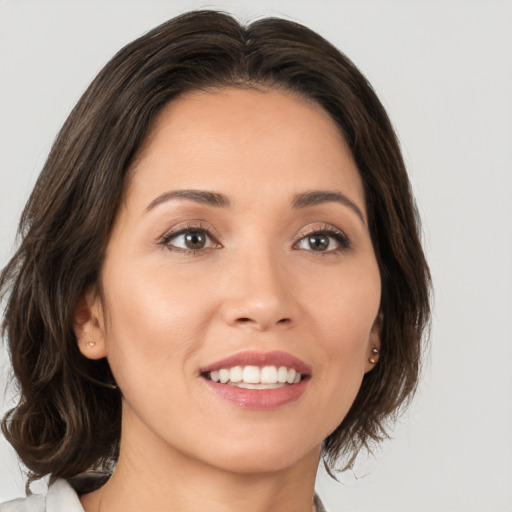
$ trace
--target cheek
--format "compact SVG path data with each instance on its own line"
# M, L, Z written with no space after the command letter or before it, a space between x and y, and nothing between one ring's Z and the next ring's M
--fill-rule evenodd
M318 319L318 329L323 332L327 350L333 355L349 352L357 353L365 350L380 306L381 288L380 278L376 264L370 264L364 269L350 268L336 276L331 276L325 293L317 293L311 307L315 310L314 316Z
M140 385L141 381L159 373L168 375L168 379L178 382L186 368L177 363L189 360L201 345L203 325L212 310L208 293L198 295L196 286L191 286L190 281L177 279L175 274L171 279L168 269L148 266L138 269L119 266L111 269L107 267L104 278L104 284L108 313L108 326L106 340L109 363L120 386L129 386L134 388Z
M316 300L312 301L313 315L316 319L315 325L318 333L317 339L321 366L317 378L311 382L320 389L325 409L329 411L325 434L326 436L339 425L351 406L359 390L366 368L369 346L373 341L372 329L379 311L381 288L378 271L376 264L368 267L368 271L356 271L348 272L337 280L331 279L329 293L316 295Z
M141 334L161 331L170 333L176 329L191 332L198 326L199 315L195 307L201 305L202 310L208 307L208 299L210 295L198 279L190 279L190 275L186 274L182 277L179 271L170 271L169 265L153 265L149 264L134 266L126 268L118 267L110 271L105 278L104 289L111 292L106 296L109 304L111 322L118 329L127 330L129 337L133 331Z

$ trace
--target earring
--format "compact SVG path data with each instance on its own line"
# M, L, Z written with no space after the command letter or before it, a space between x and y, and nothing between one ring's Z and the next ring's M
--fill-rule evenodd
M87 344L88 347L94 347L96 344L96 342L92 341L88 341Z
M374 347L372 350L372 352L373 356L369 358L369 362L372 364L375 364L376 362L376 358L380 353L378 349Z

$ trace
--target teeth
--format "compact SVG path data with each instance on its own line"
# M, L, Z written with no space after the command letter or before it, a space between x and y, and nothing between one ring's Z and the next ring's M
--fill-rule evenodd
M277 375L277 381L280 383L286 383L287 381L288 370L286 367L282 366L278 368Z
M254 384L260 383L260 370L258 367L254 366L246 366L243 370L243 379L242 377L243 382L247 383Z
M278 384L280 383L272 384L250 384L242 382L241 383L235 384L229 384L233 386L246 389L274 389L282 387L284 387L284 384Z
M243 370L241 366L237 366L230 369L230 378L229 380L233 383L237 383L242 381L243 377Z
M230 378L230 370L226 369L221 369L220 368L219 373L220 382L223 384L227 383Z
M279 387L286 384L295 384L301 381L302 375L293 368L270 366L266 366L262 368L250 366L237 366L230 368L225 368L215 371L209 372L209 377L212 381L224 384L236 385L237 387L251 389L271 389Z
M266 366L261 369L261 373L260 382L263 384L273 384L277 383L277 370L275 366Z

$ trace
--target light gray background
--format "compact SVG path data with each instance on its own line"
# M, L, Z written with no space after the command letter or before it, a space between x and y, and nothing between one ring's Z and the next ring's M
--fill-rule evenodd
M12 251L17 219L58 129L90 80L117 49L153 26L185 10L202 7L219 7L249 20L265 14L292 18L317 30L350 56L375 86L398 131L424 221L425 244L434 279L436 295L430 357L416 401L375 460L362 461L354 474L341 475L341 485L320 474L318 488L331 510L412 512L429 511L512 511L512 169L512 2L504 0L319 0L202 1L126 0L0 0L0 265L5 264ZM0 438L0 501L23 494L23 479L12 451L4 439ZM4 390L7 355L2 350L3 380L0 384ZM7 397L2 410L11 406Z

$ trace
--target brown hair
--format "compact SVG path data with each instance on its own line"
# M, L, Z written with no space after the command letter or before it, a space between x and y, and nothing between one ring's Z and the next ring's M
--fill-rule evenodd
M105 250L129 171L155 116L165 104L188 91L218 87L280 87L319 103L337 123L351 149L365 188L370 231L382 279L382 345L379 361L374 370L366 374L352 408L337 429L324 442L324 457L331 469L341 456L349 467L360 448L386 437L386 422L393 419L413 394L418 380L422 334L429 319L429 273L419 239L419 223L400 149L390 121L367 80L343 54L312 30L290 21L267 18L242 27L232 16L214 11L193 11L168 21L121 49L96 77L69 116L59 134L22 215L19 230L22 243L0 276L0 292L8 292L3 330L8 342L13 369L20 391L20 403L3 418L2 430L30 471L31 479L45 476L69 478L91 467L107 466L116 460L120 435L121 393L103 384L112 380L107 360L91 361L80 354L73 328L74 311L86 287L97 286Z

